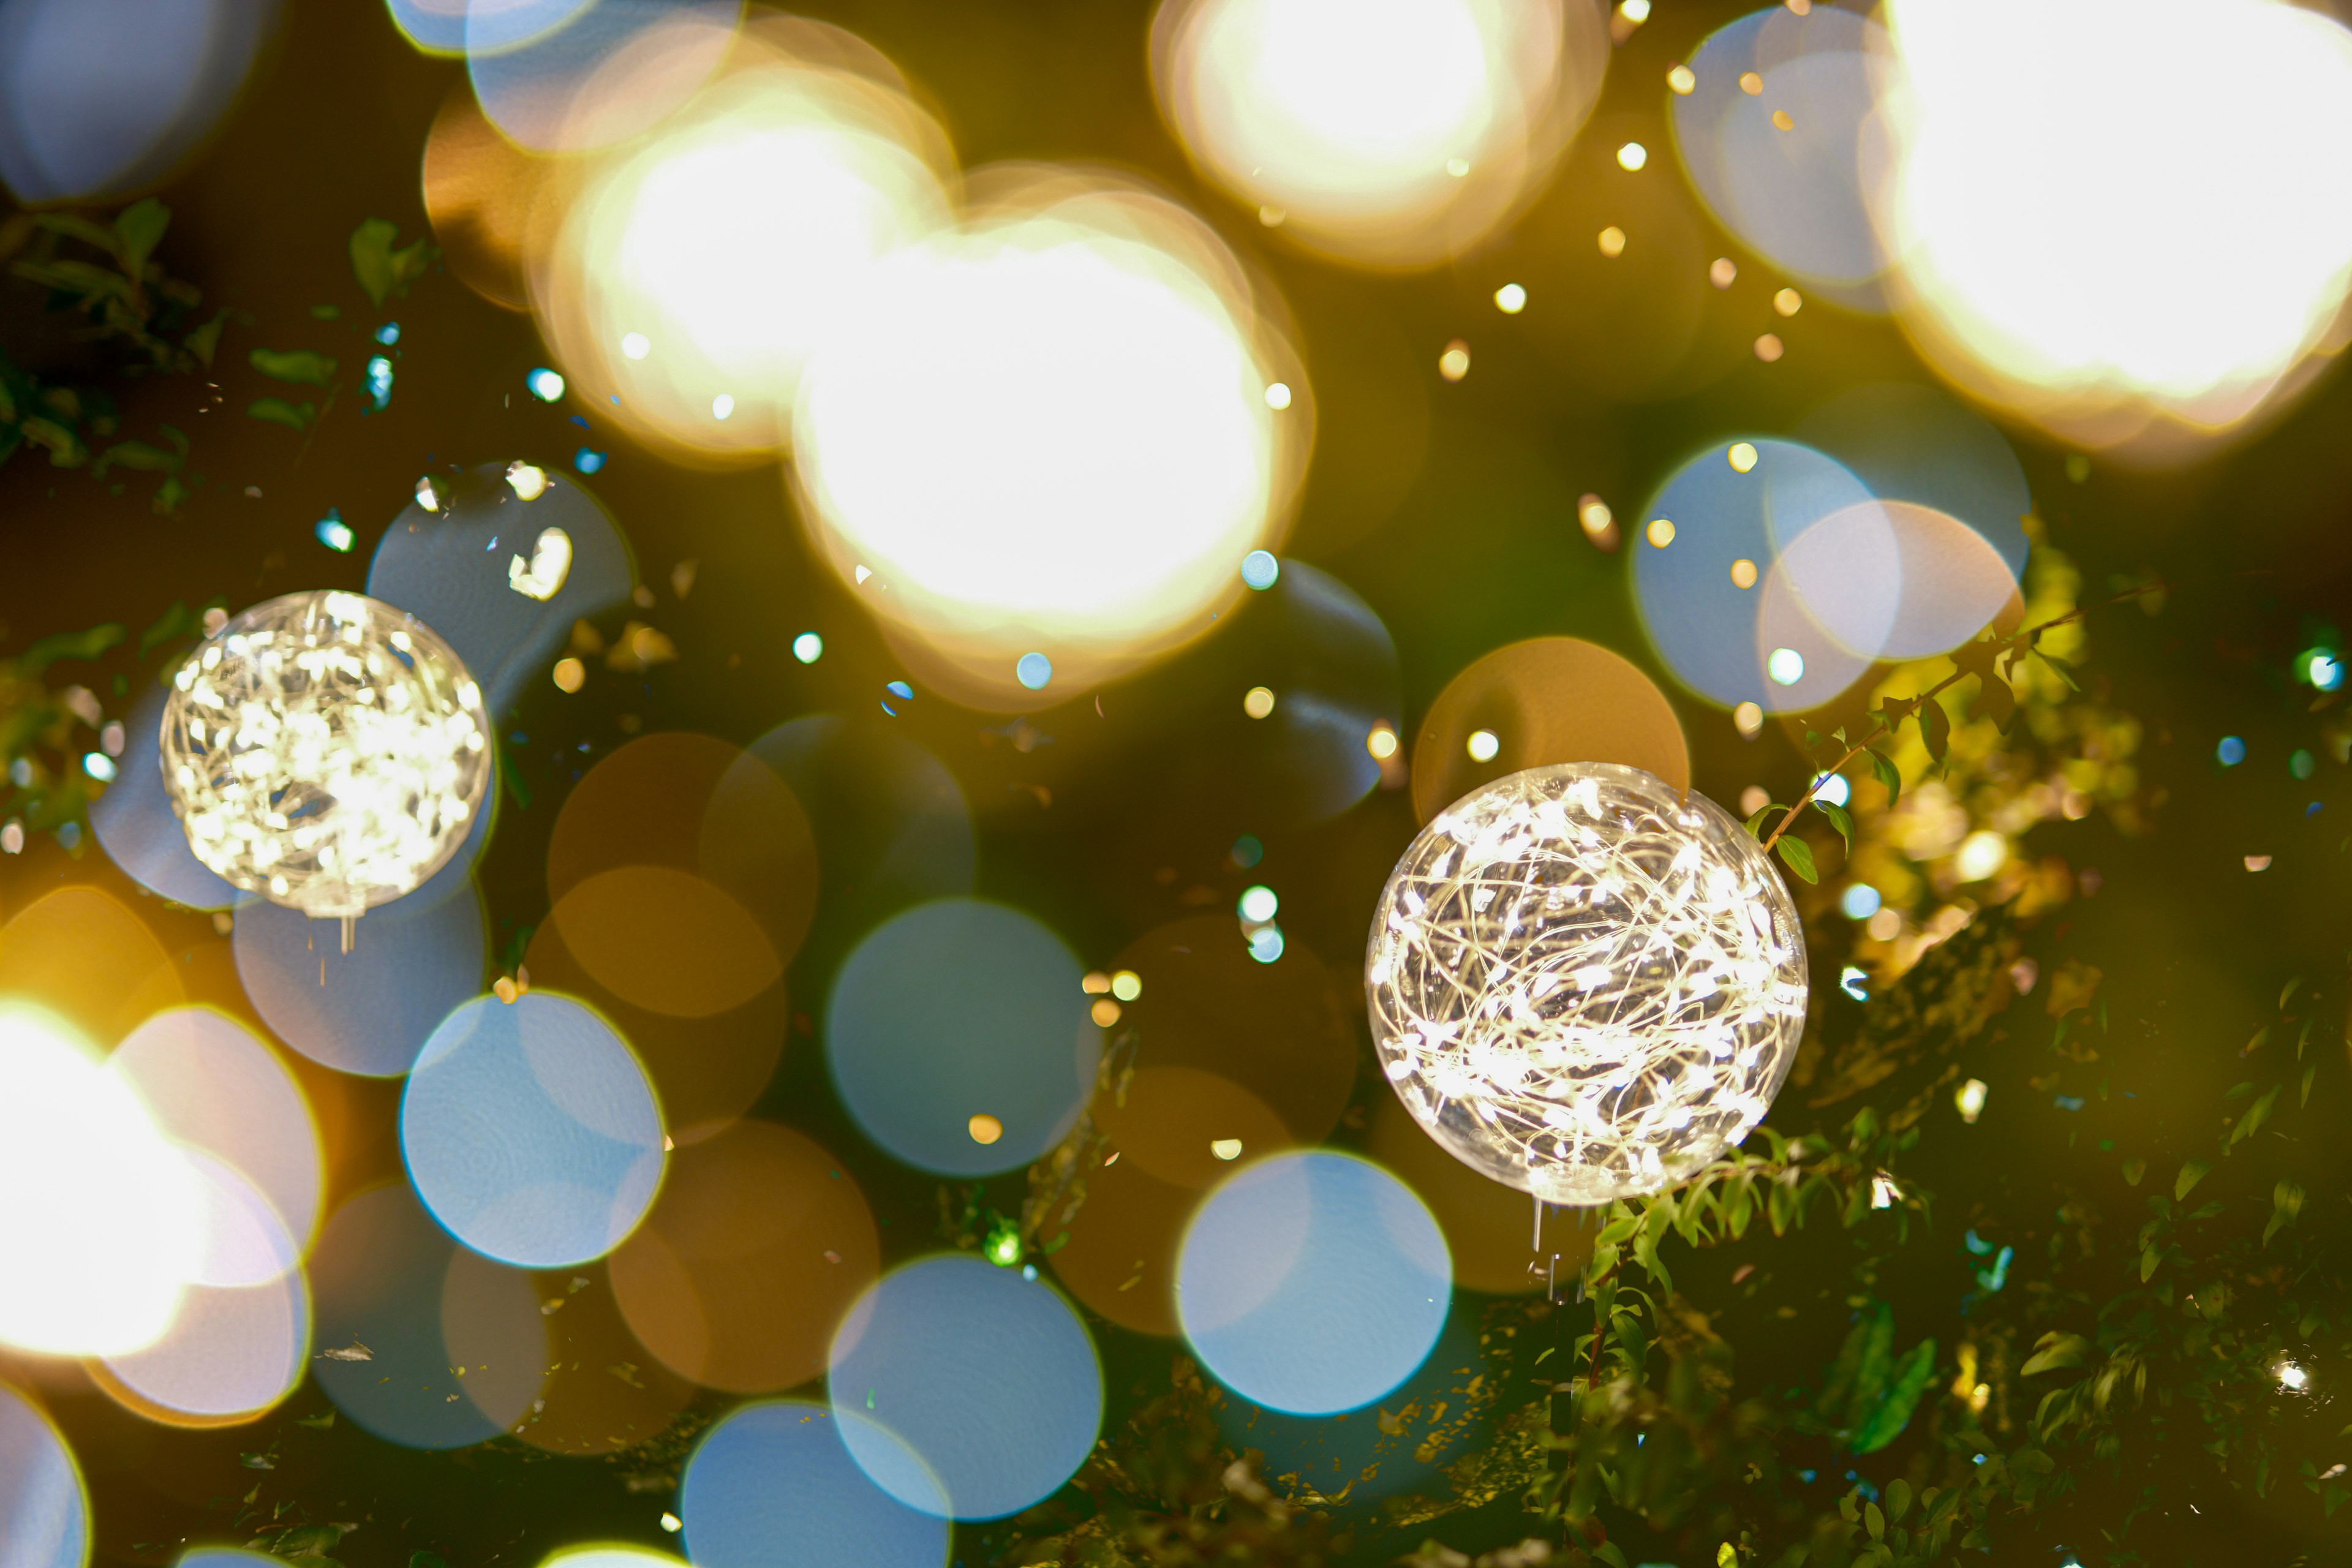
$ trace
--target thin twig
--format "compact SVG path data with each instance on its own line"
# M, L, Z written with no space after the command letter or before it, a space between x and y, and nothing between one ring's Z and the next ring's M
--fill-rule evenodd
M1851 745L1836 763L1818 774L1762 842L1762 849L1770 851L1792 822L1813 799L1825 781L1837 773L1883 736L1890 736L1902 721L1899 717L1893 727L1882 717L1874 728ZM2084 605L1998 640L2000 649L2004 651L2023 642L2029 646L2043 633L2083 618L2090 612L2167 588L2165 584L2153 581L2090 605ZM1902 717L1922 710L1924 705L1972 672L1963 667L1909 700L1913 705Z

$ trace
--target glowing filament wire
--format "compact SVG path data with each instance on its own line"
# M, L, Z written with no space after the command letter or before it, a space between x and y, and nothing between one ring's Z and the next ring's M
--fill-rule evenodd
M177 670L165 703L161 731L163 778L196 858L231 884L314 917L350 920L416 889L457 851L482 802L489 772L488 723L478 688L454 650L428 627L392 607L352 592L305 592L264 602L226 621Z
M1664 1188L1742 1139L1761 1119L1790 1067L1802 1031L1808 996L1805 947L1793 900L1759 847L1721 807L1632 767L1575 763L1522 772L1495 782L1442 812L1412 844L1383 891L1368 945L1368 996L1377 1050L1401 1101L1441 1144L1480 1173L1550 1202L1589 1205Z

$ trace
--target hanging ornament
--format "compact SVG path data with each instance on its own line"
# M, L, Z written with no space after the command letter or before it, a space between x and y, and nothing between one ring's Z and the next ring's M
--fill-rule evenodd
M376 600L345 591L285 595L226 620L178 669L166 698L161 730L163 779L196 858L229 883L312 917L342 919L346 952L354 919L417 888L457 850L481 805L490 767L489 724L477 684L451 647L424 624Z
M1808 998L1805 945L1793 901L1757 841L1716 804L1629 766L1583 763L1531 769L1492 782L1439 814L1412 843L1383 890L1368 945L1368 996L1376 1047L1400 1100L1435 1141L1481 1173L1553 1203L1592 1205L1666 1187L1742 1139L1761 1119L1792 1064Z

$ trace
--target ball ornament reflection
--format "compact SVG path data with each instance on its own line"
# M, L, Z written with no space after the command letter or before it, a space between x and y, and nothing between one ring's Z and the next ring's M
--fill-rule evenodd
M254 606L225 622L178 669L167 695L160 731L163 782L196 858L229 883L316 918L354 919L415 889L448 860L467 836L489 777L488 722L478 687L455 651L435 632L394 608L355 593L326 591L292 594Z
M1481 1173L1553 1203L1591 1205L1664 1188L1744 1137L1763 1116L1790 1067L1802 1029L1808 996L1805 948L1794 902L1758 843L1718 805L1632 767L1582 763L1533 769L1494 781L1440 813L1412 844L1383 891L1368 945L1368 994L1374 1036L1386 1075L1407 1109L1442 1145Z

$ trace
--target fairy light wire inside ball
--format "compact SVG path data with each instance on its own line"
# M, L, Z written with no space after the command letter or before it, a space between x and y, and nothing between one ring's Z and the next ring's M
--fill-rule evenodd
M1808 996L1805 947L1794 901L1759 846L1718 805L1633 768L1576 763L1512 773L1465 797L1433 820L1408 849L1383 892L1368 944L1367 989L1375 1041L1386 1075L1404 1105L1441 1144L1480 1173L1549 1202L1590 1206L1667 1187L1740 1140L1761 1120L1787 1074L1802 1032Z
M354 593L328 591L282 595L235 616L192 654L173 677L161 721L162 765L165 785L196 857L229 883L311 916L351 921L417 888L459 847L483 799L490 766L489 725L478 687L455 651L433 630L394 608Z

